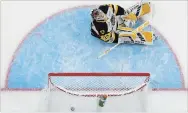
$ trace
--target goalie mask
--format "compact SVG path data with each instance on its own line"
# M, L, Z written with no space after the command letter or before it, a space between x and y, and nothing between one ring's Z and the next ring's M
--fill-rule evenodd
M106 16L103 11L102 11L99 9L93 9L91 13L92 18L97 21L105 21L106 20Z

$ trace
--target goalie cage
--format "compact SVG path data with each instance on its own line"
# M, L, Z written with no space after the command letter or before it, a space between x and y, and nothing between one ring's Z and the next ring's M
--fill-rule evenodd
M48 88L43 89L41 98L40 99L38 111L42 111L63 112L72 112L70 111L79 112L100 112L98 111L107 112L120 112L131 111L135 112L146 111L147 103L147 88L148 90L147 83L149 82L150 74L148 73L49 73L48 78ZM105 96L107 97L103 107L101 107L99 102L101 102L101 96Z

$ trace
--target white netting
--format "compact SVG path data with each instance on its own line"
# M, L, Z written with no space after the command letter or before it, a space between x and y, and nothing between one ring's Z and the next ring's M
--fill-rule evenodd
M91 76L84 76L82 75L78 76L79 73L72 73L71 76L67 76L62 74L57 74L54 76L50 76L49 74L49 84L50 84L61 90L70 94L82 96L84 96L106 94L110 96L111 95L115 96L116 95L118 96L132 93L144 87L147 83L149 79L149 75L147 74L139 74L141 75L140 77L138 73L136 77L133 73L129 75L127 74L124 75L126 76L121 76L117 74L113 76L107 74L106 73L104 77L103 74L100 74L100 76L95 75Z
M56 73L49 77L49 86L41 92L42 95L40 99L38 111L42 111L63 112L69 112L73 111L80 112L96 112L100 111L105 112L125 112L130 111L130 112L134 111L135 112L146 111L147 102L146 91L148 90L137 91L143 87L147 89L146 85L149 79L149 74L126 74L128 73L122 74L108 74L103 74L90 73L87 77L86 74L80 73L64 74L60 74ZM108 96L106 101L104 107L99 107L99 100L98 96L101 94L107 94Z

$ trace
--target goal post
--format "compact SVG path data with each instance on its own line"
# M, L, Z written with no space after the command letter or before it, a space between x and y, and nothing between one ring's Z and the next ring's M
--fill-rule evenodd
M95 112L99 111L108 112L112 111L114 112L118 111L122 112L127 111L145 111L145 105L147 102L145 101L147 97L145 92L147 88L147 83L149 82L150 74L148 73L95 73L89 72L91 73L48 73L48 88L45 90L48 95L46 99L46 111L51 111L55 112L60 111L62 112L67 111L73 111L80 112L85 111L90 112L95 111Z

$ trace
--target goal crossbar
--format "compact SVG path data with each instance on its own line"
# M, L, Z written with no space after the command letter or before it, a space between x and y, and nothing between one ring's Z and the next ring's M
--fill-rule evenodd
M98 73L94 72L82 73L84 72L80 73L81 72L77 73L69 73L65 72L67 73L49 73L48 76L145 76L149 77L151 75L148 73Z

